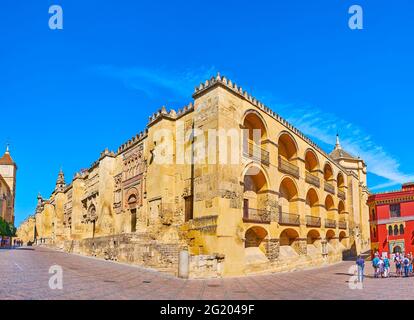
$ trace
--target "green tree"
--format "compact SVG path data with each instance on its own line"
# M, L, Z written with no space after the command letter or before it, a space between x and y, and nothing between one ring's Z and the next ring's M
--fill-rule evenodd
M6 222L3 218L0 217L0 234L1 236L14 237L16 234L16 229L12 223L10 223Z

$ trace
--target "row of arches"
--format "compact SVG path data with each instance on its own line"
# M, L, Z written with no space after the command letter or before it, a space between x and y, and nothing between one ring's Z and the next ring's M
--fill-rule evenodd
M245 171L243 179L244 185L244 191L243 195L244 199L244 205L245 213L248 212L247 208L258 210L264 210L267 198L267 191L270 190L267 176L262 168L254 164L249 167ZM320 217L323 208L329 218L334 218L337 211L340 214L346 213L345 202L341 198L336 206L333 195L328 194L323 201L315 188L311 187L307 192L305 205L306 215ZM298 214L299 210L298 206L299 194L297 185L293 178L286 176L282 180L279 186L279 207L281 212L293 214Z
M253 226L246 231L245 236L245 248L254 247L260 247L263 243L268 237L268 233L265 228L258 226ZM292 246L300 237L297 231L291 228L285 228L280 234L279 240L280 246ZM328 229L324 235L325 240L329 243L333 241L334 239L338 239L340 243L344 243L347 236L345 231L340 231L337 238L334 230ZM306 241L308 245L313 244L323 239L322 238L320 233L317 229L309 230L306 236Z
M388 235L391 236L404 235L405 230L404 229L404 225L402 224L398 225L396 224L393 226L388 226ZM375 229L374 232L376 233ZM377 234L373 235L376 236L376 235Z
M345 180L344 175L341 171L335 175L332 163L326 162L322 167L315 151L308 147L304 154L305 166L306 172L317 177L320 171L323 175L324 181L333 184L336 180L336 185L339 191L344 191L345 187ZM250 110L246 112L243 121L243 126L248 132L247 139L253 144L263 148L269 138L266 124L262 116L256 110ZM278 149L279 163L284 164L293 171L298 171L299 153L299 147L293 136L289 132L285 131L278 136Z

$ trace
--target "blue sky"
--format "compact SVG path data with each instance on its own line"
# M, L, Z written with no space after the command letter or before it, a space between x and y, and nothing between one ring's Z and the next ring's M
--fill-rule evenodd
M19 165L16 211L16 225L35 210L37 192L48 198L52 190L61 166L69 182L75 172L90 165L106 147L114 149L145 127L149 115L163 105L177 109L190 102L194 86L219 71L236 82L274 110L289 120L328 151L332 149L337 131L341 134L343 147L365 159L369 166L369 187L375 191L399 188L402 182L414 179L412 136L414 97L414 67L413 20L414 4L410 1L338 1L154 1L126 1L24 0L20 1L2 0L0 6L0 148L10 142L12 155ZM348 29L348 7L358 3L364 10L364 30ZM48 27L49 8L54 3L63 7L64 29L51 31Z

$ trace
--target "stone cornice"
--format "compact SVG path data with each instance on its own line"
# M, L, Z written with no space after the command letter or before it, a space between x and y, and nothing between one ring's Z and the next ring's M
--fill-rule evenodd
M402 195L397 197L385 199L377 199L379 200L373 199L369 199L368 202L369 205L377 205L392 204L406 202L414 202L414 195L408 195L404 196Z
M380 219L377 221L370 221L371 224L380 225L388 224L392 224L401 222L414 221L414 215L409 215L411 216L406 216L396 217L385 219Z

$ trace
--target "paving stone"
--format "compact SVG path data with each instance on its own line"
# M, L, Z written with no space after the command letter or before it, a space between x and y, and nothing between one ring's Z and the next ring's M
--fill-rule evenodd
M250 300L261 299L268 300L279 299L283 300L290 299L414 299L414 277L404 278L393 277L386 279L376 279L369 273L364 282L364 288L361 290L348 288L351 275L347 271L354 262L344 262L330 266L311 270L253 276L203 280L183 280L135 266L131 266L54 251L49 249L36 247L31 251L17 249L0 251L0 267L2 274L0 281L0 299L15 300L26 300L39 299L52 300L79 299L83 300L104 299L122 300L126 299L195 300ZM63 268L63 290L53 290L49 288L49 267L57 264ZM368 264L366 272L373 272Z

